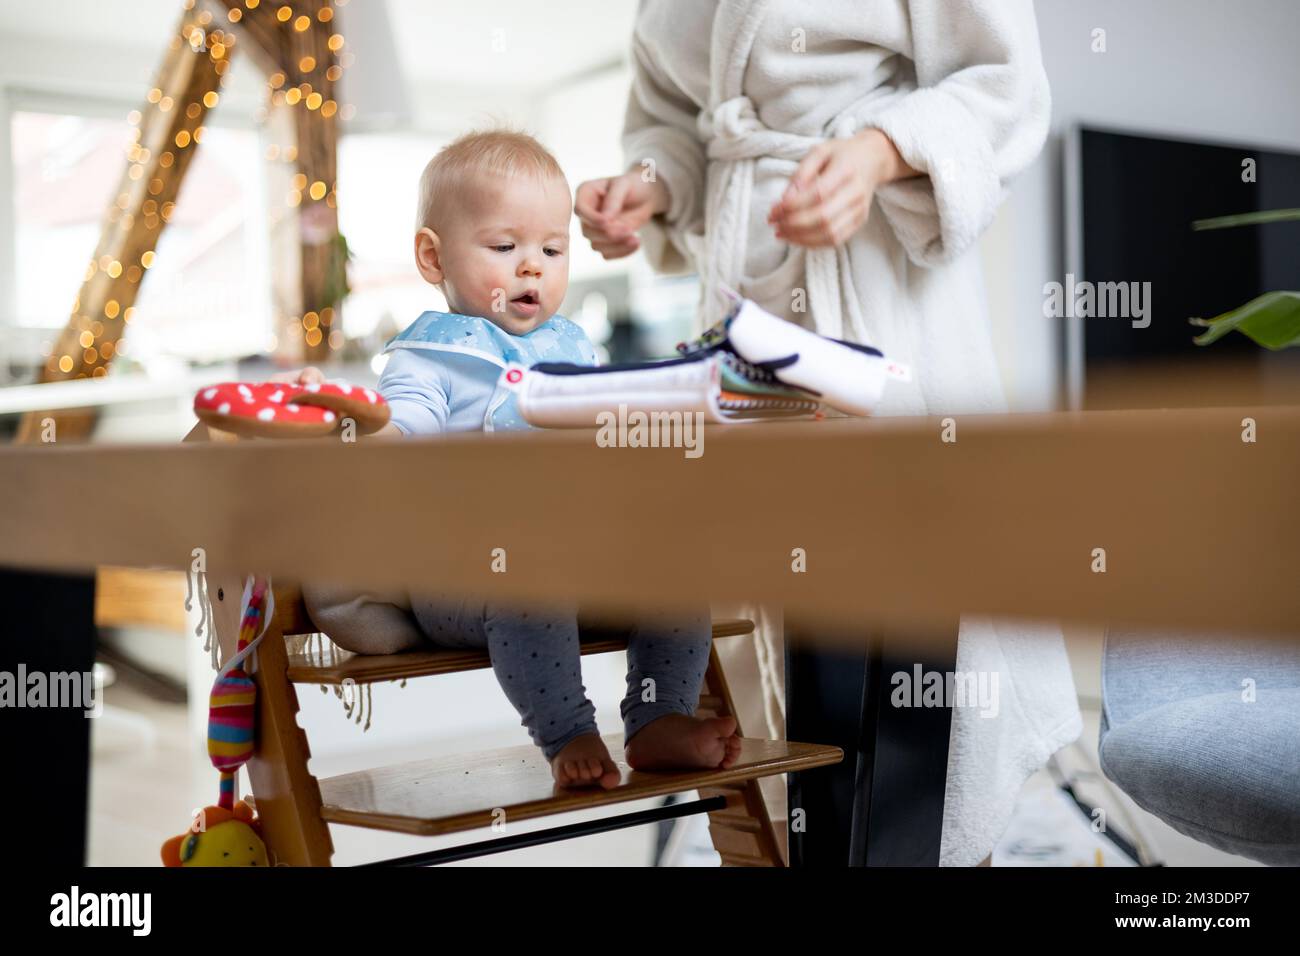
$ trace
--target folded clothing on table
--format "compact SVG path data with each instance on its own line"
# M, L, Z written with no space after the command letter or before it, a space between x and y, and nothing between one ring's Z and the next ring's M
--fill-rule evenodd
M817 414L827 405L850 415L871 415L890 378L908 379L908 370L871 347L825 338L768 313L749 300L737 298L729 316L695 340L678 346L678 358L620 365L586 366L564 363L540 363L528 368L511 364L502 374L502 384L515 392L521 414L532 425L542 427L593 427L602 412L622 411L702 413L708 422L735 423L804 417Z

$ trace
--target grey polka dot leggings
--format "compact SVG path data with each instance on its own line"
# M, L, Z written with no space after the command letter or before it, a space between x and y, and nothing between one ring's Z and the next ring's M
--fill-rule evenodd
M435 646L487 649L496 676L533 739L549 759L575 736L597 732L593 707L582 686L576 609L572 605L528 610L440 595L413 595L408 592L367 592L331 585L303 583L302 596L313 622L339 646L360 654L390 654ZM668 713L695 713L711 646L711 617L706 608L666 617L644 615L632 622L628 645L627 689L621 707L626 741L651 721Z

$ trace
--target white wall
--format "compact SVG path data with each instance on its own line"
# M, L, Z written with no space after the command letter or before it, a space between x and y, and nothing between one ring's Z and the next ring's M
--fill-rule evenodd
M540 101L535 132L556 155L574 190L585 180L616 175L625 169L620 140L631 77L630 70L625 66L610 68L550 90ZM583 237L575 219L571 231L571 278L579 279L629 270L630 260L607 261L592 249Z
M1016 407L1036 410L1051 406L1061 376L1059 321L1042 318L1043 284L1064 276L1063 135L1074 124L1083 123L1192 139L1235 142L1300 151L1300 59L1295 48L1300 36L1300 3L1289 0L1037 0L1036 7L1043 54L1053 93L1053 136L1039 161L1021 177L984 243L989 296L1004 376ZM1107 52L1091 53L1092 30L1106 29Z
M1300 61L1294 46L1300 35L1300 2L1287 0L1040 0L1035 4L1044 58L1053 93L1053 134L1040 160L1021 176L983 244L993 329L1006 384L1015 408L1050 408L1061 380L1061 328L1041 315L1043 283L1064 278L1062 166L1064 131L1079 122L1202 139L1240 141L1300 150L1300 112L1294 101L1300 86ZM496 73L515 82L509 95L434 72L445 58L427 54L450 41L440 17L408 0L401 0L391 8L398 31L416 130L450 134L495 119L533 126L557 149L576 183L616 155L625 75L610 70L546 93L560 67L525 85L507 68ZM131 38L136 45L104 41L87 54L86 44L57 39L22 20L0 31L0 87L11 99L36 89L90 95L120 111L136 105L156 66L159 46L173 24L171 7L154 0L153 12ZM563 39L589 55L578 67L625 50L632 4L619 0L608 7L608 30ZM256 77L238 75L222 105L233 112L250 111L261 99ZM115 23L95 5L83 4L98 36ZM577 273L600 272L608 266L597 258L574 262ZM1107 30L1107 53L1091 52L1092 30ZM472 18L484 36L500 12ZM0 238L0 274L9 257Z

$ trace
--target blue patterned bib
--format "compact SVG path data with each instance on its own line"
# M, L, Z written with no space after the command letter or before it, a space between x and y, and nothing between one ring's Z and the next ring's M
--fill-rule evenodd
M524 335L513 335L484 318L429 310L386 343L384 352L400 348L458 353L481 359L481 372L475 364L475 376L492 385L492 394L484 419L484 431L530 428L519 413L513 392L495 384L507 363L518 363L528 367L541 362L567 362L583 365L596 365L595 349L579 325L559 315L553 316Z

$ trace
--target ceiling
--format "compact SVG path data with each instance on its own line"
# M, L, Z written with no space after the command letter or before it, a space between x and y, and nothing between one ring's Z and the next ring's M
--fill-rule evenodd
M546 85L626 56L636 5L635 0L562 0L544 5L533 0L493 0L489 3L467 3L462 0L349 0L339 13L343 34L347 34L347 18L386 3L398 57L412 94L426 93L430 82L461 88L523 88ZM121 16L121 6L97 0L60 0L48 3L0 3L0 34L99 47L106 42L121 49L138 48L142 56L153 57L160 39L179 15L180 0L130 0L131 16Z
M543 84L590 69L627 55L635 12L635 0L557 0L551 3L538 3L533 0L494 0L490 3L456 3L445 0L387 0L402 63L408 76L496 86L527 86ZM497 36L504 41L504 52L497 52L492 43ZM352 6L383 0L349 0Z

